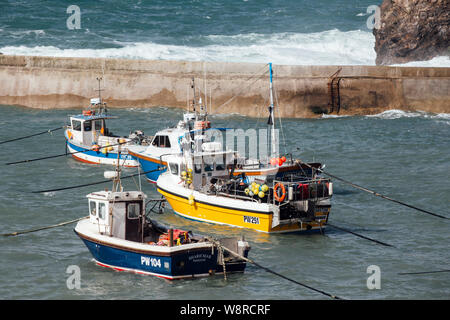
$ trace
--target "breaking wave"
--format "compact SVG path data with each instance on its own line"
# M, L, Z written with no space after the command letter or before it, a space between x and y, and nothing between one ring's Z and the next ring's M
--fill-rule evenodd
M395 109L391 109L393 110L388 110L378 114L372 115L367 115L364 117L372 118L389 119L410 118L419 117L431 119L444 120L450 120L450 114L448 113L442 113L436 114L423 111L406 111Z

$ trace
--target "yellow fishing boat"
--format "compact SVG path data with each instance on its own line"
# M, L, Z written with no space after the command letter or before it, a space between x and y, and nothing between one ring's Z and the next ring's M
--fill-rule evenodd
M168 170L157 179L157 189L166 199L176 214L197 221L252 229L262 232L271 233L309 231L323 231L326 225L331 208L332 184L330 180L318 177L316 172L313 176L298 175L300 173L286 174L278 181L275 174L268 174L264 180L256 179L250 184L246 178L245 173L235 178L232 167L223 163L233 163L232 159L234 155L234 151L203 151L198 153L179 155L169 155L164 158L168 165Z

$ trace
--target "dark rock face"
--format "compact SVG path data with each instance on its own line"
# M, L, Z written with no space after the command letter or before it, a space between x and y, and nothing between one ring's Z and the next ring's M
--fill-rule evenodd
M377 54L376 65L385 65L427 60L431 59L436 56L450 55L449 43L450 39L450 0L384 0L380 8L381 9L379 29L374 28L373 33L376 39L375 50Z

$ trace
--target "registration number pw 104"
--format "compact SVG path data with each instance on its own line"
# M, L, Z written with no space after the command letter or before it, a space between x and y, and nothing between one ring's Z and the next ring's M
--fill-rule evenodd
M141 265L143 265L155 267L161 267L161 260L157 258L153 258L141 256Z

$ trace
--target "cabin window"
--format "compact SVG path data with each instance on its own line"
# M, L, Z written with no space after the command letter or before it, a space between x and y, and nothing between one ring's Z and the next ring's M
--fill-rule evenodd
M95 217L97 213L96 202L94 201L89 201L89 206L90 214Z
M98 204L98 216L99 218L104 220L106 217L106 203L100 202Z
M213 166L211 164L207 164L205 163L204 167L204 171L207 172L213 171Z
M95 129L96 131L101 130L102 126L102 120L96 120L95 123Z
M157 135L153 140L152 145L157 147L164 148L170 148L171 146L169 139L169 137L164 135Z
M139 218L140 214L140 204L138 203L129 203L128 206L127 210L128 212L128 219L135 219Z
M194 169L195 173L201 173L202 165L200 164L194 164Z
M174 163L169 163L170 170L173 175L178 175L178 164Z
M76 131L81 131L81 121L76 120L72 120L72 129Z
M216 169L217 171L221 171L225 170L225 165L222 163L217 163L216 165Z
M85 121L84 124L84 131L91 131L92 127L92 125L91 121Z
M216 170L221 171L225 170L226 157L224 154L221 160L222 160L222 162L216 163Z

